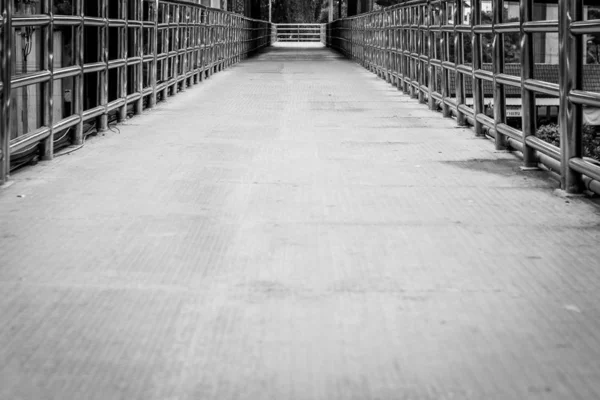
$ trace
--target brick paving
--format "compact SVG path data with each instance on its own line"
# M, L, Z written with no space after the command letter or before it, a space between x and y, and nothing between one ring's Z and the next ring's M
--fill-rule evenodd
M0 399L157 399L392 400L403 399L600 399L600 213L591 200L564 198L555 193L556 184L542 172L522 173L514 155L496 152L492 144L419 104L361 67L325 49L275 48L214 76L101 137L90 140L81 150L13 174L13 184L0 190Z

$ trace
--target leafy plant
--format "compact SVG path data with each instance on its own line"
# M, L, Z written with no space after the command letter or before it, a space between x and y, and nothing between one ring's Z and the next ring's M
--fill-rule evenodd
M552 123L540 126L536 132L536 136L540 139L555 146L560 147L560 140L559 125Z
M583 153L584 157L588 157L600 161L600 139L596 132L596 128L588 125L584 125L582 133L583 149ZM549 124L543 125L538 128L536 134L537 137L545 141L558 147L560 147L560 137L559 126L553 122Z
M73 11L72 2L71 0L56 0L54 4L56 14L67 15L73 15Z
M596 160L600 161L600 136L599 138L594 127L584 126L583 135L583 152L584 156L592 158Z

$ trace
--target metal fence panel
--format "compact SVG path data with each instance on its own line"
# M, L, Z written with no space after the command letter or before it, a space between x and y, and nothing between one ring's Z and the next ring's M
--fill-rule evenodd
M321 33L323 24L275 24L275 41L280 42L321 42L322 38Z
M250 53L270 44L271 38L270 24L200 5L199 1L159 0L100 0L96 2L73 0L70 7L60 8L54 0L42 0L36 3L21 3L18 10L13 10L13 0L0 0L0 98L1 102L0 115L0 185L7 180L12 165L36 157L47 160L53 159L55 149L63 145L81 145L90 132L108 129L110 124L120 122L153 106L160 101L247 57ZM17 54L11 54L11 48L18 49Z
M600 193L600 163L582 156L582 110L586 107L600 108L600 91L585 90L582 83L584 52L583 35L600 34L600 20L585 20L582 11L585 4L596 5L594 1L558 0L558 18L546 20L534 19L534 0L518 0L518 21L504 21L505 3L517 3L517 0L473 0L469 2L449 0L405 0L399 4L369 13L337 20L327 25L327 45L343 53L413 97L448 116L455 116L459 125L470 124L478 135L486 134L494 138L497 149L512 149L523 155L523 169L537 169L540 165L560 175L561 187L570 193L579 193L585 189ZM535 98L542 95L560 99L559 113L560 147L545 142L536 136L538 102ZM559 48L558 61L558 82L551 82L535 75L544 69L535 61L534 46L534 34L558 35ZM507 92L519 91L522 105L521 128L507 124ZM518 35L521 46L519 65L505 63L505 41L509 35ZM483 41L491 39L491 59L484 62ZM491 21L481 21L483 3L490 8ZM494 105L491 113L485 113L486 92L490 94ZM590 73L600 75L600 69L594 68Z

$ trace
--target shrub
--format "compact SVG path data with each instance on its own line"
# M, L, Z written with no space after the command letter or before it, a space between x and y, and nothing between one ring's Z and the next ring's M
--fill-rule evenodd
M56 0L54 4L56 14L67 15L72 15L73 13L72 3L71 0Z
M536 136L541 139L555 146L560 147L560 140L559 125L552 123L543 125L538 128L536 132Z
M598 137L595 127L585 126L583 132L583 152L584 156L592 158L596 160L600 161L600 137Z
M592 126L584 125L582 134L583 138L583 156L591 158L600 161L600 139L596 132L596 128ZM545 141L558 147L560 147L560 139L559 126L553 122L549 124L543 125L538 128L536 134L537 137Z

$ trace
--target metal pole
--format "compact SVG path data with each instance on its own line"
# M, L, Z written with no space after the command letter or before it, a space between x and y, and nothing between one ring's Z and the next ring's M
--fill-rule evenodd
M442 85L442 113L444 117L451 117L451 112L449 107L445 100L450 97L450 79L449 70L443 66L441 67L442 75L441 83ZM441 59L442 63L446 61L450 61L450 33L442 30L440 37ZM441 18L440 25L446 25L448 21L448 6L446 2L440 3L441 9Z
M493 49L494 97L493 110L494 108L495 132L496 130L495 146L496 150L506 150L506 137L498 131L498 124L502 124L506 123L506 107L505 90L504 85L496 82L497 75L503 73L505 60L504 53L504 35L494 31ZM493 26L503 23L504 0L494 0L492 4L493 10Z
M84 81L85 77L84 72L85 71L84 66L84 24L85 26L83 0L75 0L74 5L75 15L77 16L78 22L75 28L74 49L75 64L80 68L79 74L74 78L73 97L73 113L79 115L80 119L74 130L73 139L73 145L81 145L84 141L83 123L84 101Z
M521 71L522 87L521 92L522 101L523 149L522 151L524 164L522 169L527 170L533 169L534 170L538 168L536 159L534 149L527 144L527 137L535 135L537 119L536 112L535 94L524 87L525 80L534 79L534 67L533 34L529 32L525 32L522 24L533 21L533 4L529 1L521 1L520 6L521 38L521 60L522 64Z
M329 0L329 14L328 21L330 24L333 20L333 7L334 0Z
M3 13L4 24L0 38L2 42L2 49L0 49L1 63L1 73L0 80L3 84L3 87L0 98L0 185L6 183L10 170L10 149L9 144L11 132L10 104L11 94L11 82L12 72L11 68L12 62L12 40L14 36L12 25L12 1L5 1Z
M435 44L435 39L434 34L432 29L434 14L434 7L429 0L425 7L427 14L427 19L426 23L427 27L427 39L426 37L428 52L427 68L428 88L428 105L431 110L435 110L435 102L432 93L435 91L436 87L434 84L434 80L436 79L434 68L431 63L432 59L436 56L434 52Z
M129 36L129 23L128 6L127 2L121 2L119 5L118 18L125 21L125 26L117 28L120 36L118 45L119 45L118 51L119 57L124 63L124 65L118 69L118 73L119 77L118 81L118 97L123 101L123 105L119 109L117 115L119 123L126 121L127 116L128 84L129 86L128 77L128 43L130 39Z
M407 23L406 19L407 11L407 7L400 8L400 18L399 22L400 30L400 43L399 49L401 54L400 59L400 70L399 72L401 81L398 87L400 89L405 93L408 91L407 87L406 82L408 70L407 56L405 52L408 48L407 31Z
M475 71L482 68L482 57L481 34L475 32L475 27L481 24L481 0L476 0L472 2L471 18L470 21L471 28L472 52L472 82L473 88L472 93L473 99L474 121L474 128L476 135L483 135L483 125L477 119L478 115L482 114L484 110L484 102L483 81L475 76Z
M100 60L103 65L103 69L98 73L99 77L98 88L99 86L98 101L98 105L104 108L104 113L97 118L97 130L99 133L108 129L108 111L107 107L108 101L108 75L109 67L108 60L109 56L108 49L109 42L108 41L109 30L108 11L108 0L102 0L98 3L100 8L99 13L103 23L99 29L100 33L99 45L99 56Z
M570 91L582 88L582 52L583 44L581 35L573 35L570 31L571 22L579 21L583 19L582 1L559 0L559 89L560 93L559 126L561 138L561 187L568 193L581 193L583 189L582 176L571 168L569 164L572 159L582 157L582 106L572 103L569 99Z
M137 115L141 114L143 110L143 95L142 97L143 89L143 59L144 55L143 46L143 28L139 26L135 29L134 42L135 56L140 58L140 62L134 67L134 72L135 92L139 94L140 98L135 102L134 113ZM134 15L133 19L137 21L143 21L143 4L141 0L135 0Z
M269 23L272 23L272 0L269 0Z
M459 1L455 3L453 21L454 43L455 47L454 51L455 57L455 87L457 111L457 122L459 126L466 126L466 115L461 111L460 106L465 104L464 81L464 77L457 67L464 63L463 40L463 34L457 30L458 25L462 25L463 11L463 1Z
M46 0L43 4L42 13L50 16L50 23L43 28L43 41L44 45L43 52L43 65L50 75L49 80L42 85L42 98L46 99L43 108L43 117L44 125L48 127L49 131L49 136L40 143L41 151L40 151L42 160L52 160L54 156L54 150L53 146L54 140L54 121L53 117L54 111L54 25L53 0ZM24 131L25 135L28 132Z

